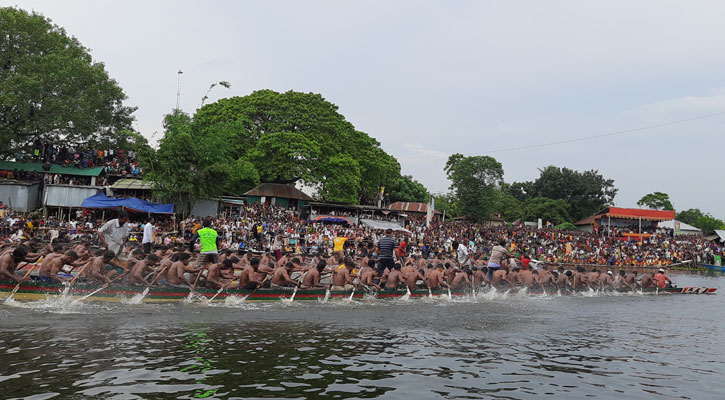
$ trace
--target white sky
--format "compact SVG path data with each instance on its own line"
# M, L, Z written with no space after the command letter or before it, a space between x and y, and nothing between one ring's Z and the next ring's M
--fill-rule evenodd
M3 3L41 12L80 40L129 94L128 104L138 106L136 128L146 136L160 135L162 115L175 107L177 70L183 70L181 109L193 113L210 84L224 79L232 83L232 89L216 88L208 102L265 88L319 93L340 107L340 112L359 129L377 138L387 152L399 158L403 174L411 174L432 192L445 191L449 185L442 168L451 153L480 154L495 150L604 134L725 111L725 2L717 1L357 1L54 1L10 0ZM504 164L506 182L536 179L539 168L551 164L582 170L597 169L621 190L615 200L618 206L631 207L645 194L659 190L669 193L677 210L696 207L725 218L725 192L720 159L725 148L724 115L630 134L552 146L490 154Z

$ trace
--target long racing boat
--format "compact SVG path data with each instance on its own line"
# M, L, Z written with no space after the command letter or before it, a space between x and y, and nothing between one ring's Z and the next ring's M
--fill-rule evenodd
M112 285L105 285L77 282L70 286L60 283L52 283L33 280L26 281L18 285L13 280L0 280L0 299L7 298L12 294L12 299L20 301L31 301L44 300L62 297L86 301L96 301L115 302L128 301L135 298L139 302L181 302L188 299L198 299L203 301L224 302L227 298L248 301L278 301L283 299L298 301L326 301L336 299L361 300L374 298L381 299L411 298L480 296L495 291L502 294L517 294L525 290L517 287L506 289L483 288L474 292L470 290L429 290L425 289L405 290L358 290L328 291L324 289L300 289L296 291L291 288L262 288L255 290L231 289L220 290L198 287L192 291L186 286L154 286L147 290L144 286ZM662 289L650 288L639 289L635 293L631 289L605 290L604 293L610 292L652 294L714 294L718 288L700 287L674 287ZM525 289L527 295L569 295L576 294L569 290L543 289Z

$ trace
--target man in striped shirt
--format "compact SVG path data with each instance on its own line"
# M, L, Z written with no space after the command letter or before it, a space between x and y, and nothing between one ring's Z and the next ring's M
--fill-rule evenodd
M398 245L397 241L392 236L392 229L387 229L384 236L378 240L377 245L378 263L377 268L380 276L382 277L385 269L392 270L394 266L394 252Z

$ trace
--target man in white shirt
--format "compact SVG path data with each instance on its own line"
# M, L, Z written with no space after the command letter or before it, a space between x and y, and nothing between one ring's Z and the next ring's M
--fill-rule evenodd
M146 223L143 227L143 232L142 245L145 253L148 254L151 252L152 245L154 228L153 224L154 220L153 218L149 218Z
M457 259L460 266L466 266L470 264L469 253L467 247L463 244L453 240L452 247L457 253Z
M98 231L98 236L101 243L104 247L118 255L121 251L125 244L125 242L128 236L128 223L129 219L127 211L120 210L118 214L118 218L107 221Z

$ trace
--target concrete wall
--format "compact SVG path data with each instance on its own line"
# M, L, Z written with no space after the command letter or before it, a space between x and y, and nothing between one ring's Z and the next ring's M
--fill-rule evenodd
M22 212L28 212L33 211L38 208L39 204L38 193L39 184L30 184L4 183L0 185L0 200L15 211Z
M85 186L57 185L47 185L45 190L44 203L46 206L59 207L81 207L83 200L97 194L101 189L95 187Z

